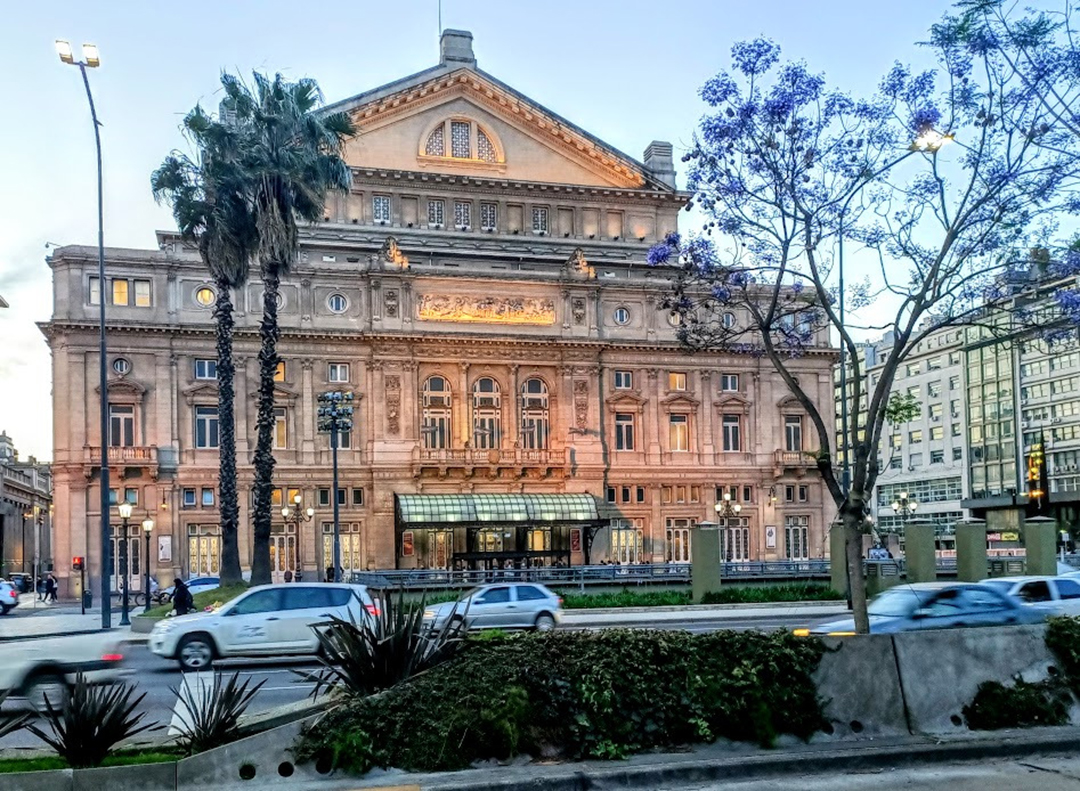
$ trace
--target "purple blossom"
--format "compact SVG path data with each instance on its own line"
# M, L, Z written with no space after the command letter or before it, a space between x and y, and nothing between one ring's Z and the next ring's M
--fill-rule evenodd
M802 280L798 280L793 283L792 288L793 293L797 295L802 294L805 288L805 285Z
M737 83L726 73L722 72L707 81L701 89L700 94L703 100L714 107L738 98L739 94Z
M760 38L752 41L736 42L732 47L731 54L737 69L747 76L761 75L768 71L779 60L780 48L768 39Z
M674 251L673 247L665 243L661 243L650 248L647 254L647 263L651 266L658 266L666 264Z
M671 232L665 236L664 243L673 248L677 249L681 247L681 235L677 232Z
M915 110L912 117L912 126L918 132L923 132L935 126L941 118L941 112L934 105L925 105Z

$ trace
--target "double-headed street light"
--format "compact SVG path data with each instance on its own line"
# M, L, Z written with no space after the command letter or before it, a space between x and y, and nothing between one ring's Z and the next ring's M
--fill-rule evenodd
M282 507L281 512L283 519L287 527L290 523L294 525L297 536L301 536L301 525L312 520L315 512L313 507L302 508L302 496L298 491L293 497L291 501L292 507L286 505ZM298 569L293 569L294 574ZM286 558L286 565L288 562L288 558Z
M107 554L110 537L109 465L108 460L107 357L105 314L106 295L108 291L105 277L103 231L103 191L100 128L86 70L100 66L100 54L95 44L82 44L82 60L76 60L70 42L58 39L55 43L57 53L63 63L76 66L80 69L88 100L93 124L97 158L98 250L99 351L100 425L100 500L101 582L100 589L102 602L101 621L103 629L111 629L111 594L110 573Z
M117 509L122 521L122 533L118 540L119 566L118 571L122 588L121 595L122 610L119 625L124 626L130 625L129 610L129 592L128 531L129 521L132 515L133 507L131 503L125 501L118 505Z
M330 391L318 394L318 426L320 431L329 433L332 452L333 482L333 580L341 583L340 527L338 489L338 460L339 432L352 430L353 392Z
M895 514L899 516L902 524L906 524L909 518L914 514L918 507L918 503L913 499L909 500L907 492L902 492L897 500L892 503L892 508Z
M151 608L150 557L150 549L151 535L155 524L153 519L147 518L141 523L145 538L145 553L144 557L145 573L145 588L144 592L145 600L145 612L149 612Z
M721 501L717 502L714 508L719 525L725 529L724 539L727 550L725 560L732 561L732 534L726 531L729 526L728 520L739 516L742 506L732 501L731 492L725 491L722 496Z

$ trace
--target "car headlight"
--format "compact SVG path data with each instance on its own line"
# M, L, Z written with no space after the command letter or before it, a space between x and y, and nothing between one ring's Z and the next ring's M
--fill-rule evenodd
M423 615L424 619L433 619L437 617L437 612L434 610L425 610Z

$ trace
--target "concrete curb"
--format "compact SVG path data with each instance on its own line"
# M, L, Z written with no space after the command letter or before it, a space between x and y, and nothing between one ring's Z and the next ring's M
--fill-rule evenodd
M710 613L720 616L745 610L761 610L827 607L847 609L844 600L823 601L760 603L746 603L722 605L685 605L646 607L576 608L563 610L564 617L571 615L604 615L681 612L692 613Z
M981 737L943 741L914 741L901 744L853 746L838 743L835 749L803 749L719 758L658 761L637 766L584 764L569 765L549 773L534 767L519 767L528 771L527 776L509 777L504 769L502 779L493 779L491 770L468 770L456 774L404 775L395 780L418 785L424 791L504 791L525 787L533 791L599 791L630 788L656 789L723 781L758 779L774 776L879 771L884 769L977 761L1034 755L1075 754L1080 747L1080 728L1064 728L1051 733L1032 733L1028 731L1004 731L989 738ZM353 782L350 788L363 788L365 784Z

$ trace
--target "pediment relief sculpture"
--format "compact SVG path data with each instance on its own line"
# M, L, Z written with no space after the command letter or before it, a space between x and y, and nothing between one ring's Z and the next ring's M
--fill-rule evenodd
M550 325L555 323L555 302L546 298L426 294L419 296L417 303L417 315L420 320L465 323L519 324L526 325Z

